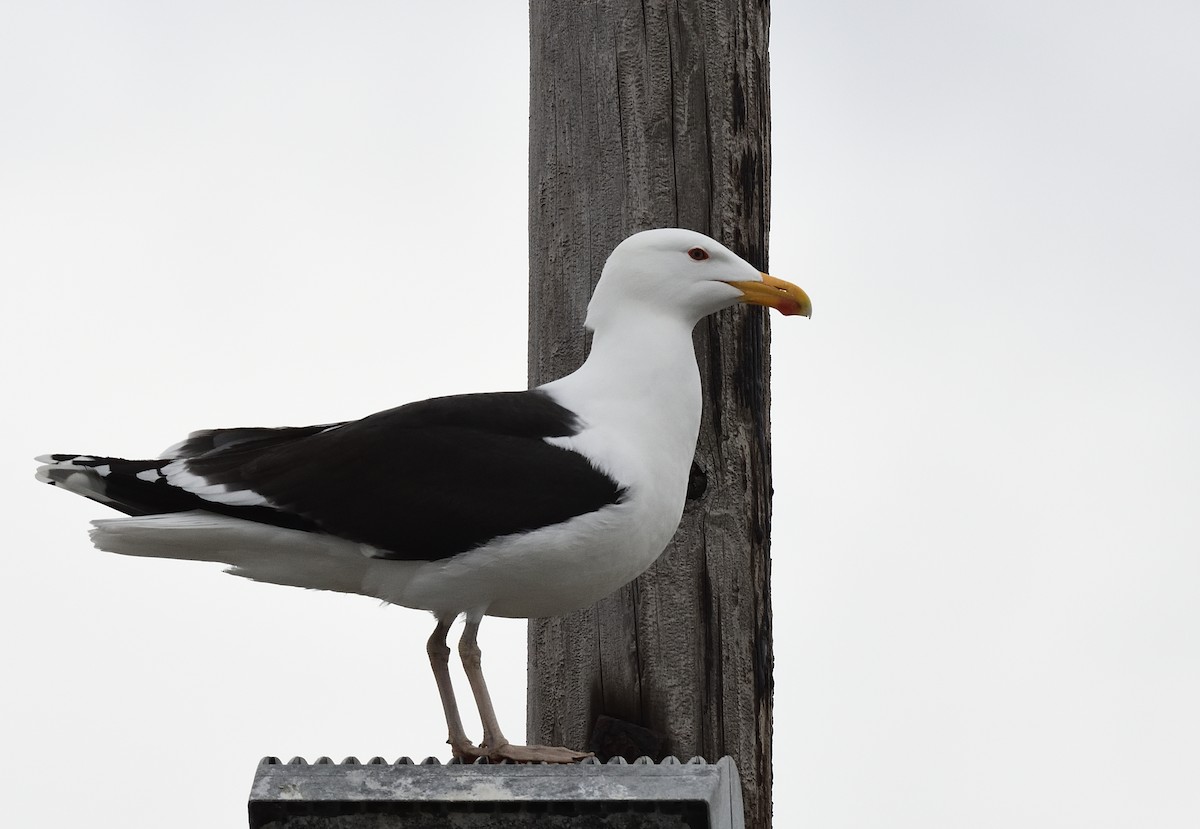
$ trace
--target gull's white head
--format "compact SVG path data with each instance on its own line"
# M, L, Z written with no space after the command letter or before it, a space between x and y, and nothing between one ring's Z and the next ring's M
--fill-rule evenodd
M764 274L715 240L692 230L667 228L640 232L629 237L619 244L608 258L588 309L587 326L594 331L607 324L607 320L639 312L672 317L693 326L704 316L741 302L775 308L785 315L811 316L811 303L804 291L792 284Z

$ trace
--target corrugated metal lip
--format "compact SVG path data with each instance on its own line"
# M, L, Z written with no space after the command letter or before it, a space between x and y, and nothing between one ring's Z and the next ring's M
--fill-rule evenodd
M258 764L249 800L250 829L379 829L387 826L429 828L440 826L481 827L684 827L700 829L737 829L743 826L741 787L734 761L726 756L712 764L696 756L684 762L670 756L657 763L647 756L630 763L617 757L604 764L594 758L570 765L441 761L431 756L418 763L404 756L391 763L379 755L364 762L350 756L338 763L323 755L311 763L299 756L285 762L268 755Z

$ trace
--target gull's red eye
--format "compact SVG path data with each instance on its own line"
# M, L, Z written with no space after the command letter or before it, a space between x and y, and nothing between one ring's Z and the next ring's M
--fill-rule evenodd
M693 247L688 251L688 255L695 261L701 261L706 260L710 257L707 251L700 247Z

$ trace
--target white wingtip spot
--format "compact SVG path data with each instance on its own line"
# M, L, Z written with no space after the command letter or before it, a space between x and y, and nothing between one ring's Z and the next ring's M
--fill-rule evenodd
M69 472L60 476L54 476L54 483L69 491L104 504L113 504L118 503L107 496L104 491L104 485L98 476L92 475L89 470Z

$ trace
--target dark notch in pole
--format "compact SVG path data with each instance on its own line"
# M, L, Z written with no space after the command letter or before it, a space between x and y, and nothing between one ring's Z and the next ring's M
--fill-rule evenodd
M768 6L751 0L596 0L584 4L534 0L531 5L529 380L533 385L564 375L580 365L588 349L582 327L587 302L608 251L633 231L678 225L707 233L766 270L769 188ZM662 739L661 755L733 756L742 775L747 826L771 826L772 649L769 546L771 509L768 330L763 309L736 308L708 318L697 328L696 343L705 390L705 409L688 505L676 539L648 573L598 605L563 618L530 622L528 736L532 743L585 745L601 715L647 730L630 741Z

